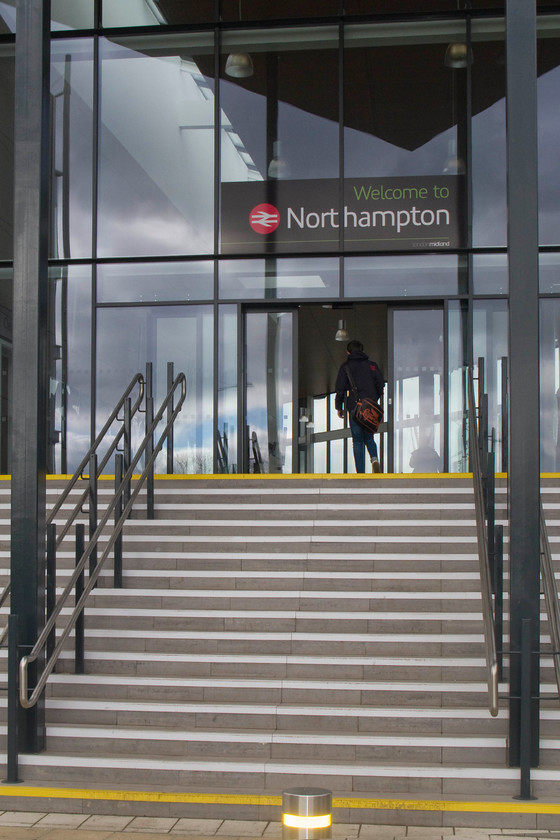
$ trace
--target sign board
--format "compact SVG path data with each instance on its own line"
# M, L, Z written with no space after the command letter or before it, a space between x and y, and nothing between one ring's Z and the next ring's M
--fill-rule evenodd
M222 211L221 252L226 254L247 253L269 254L312 251L386 251L420 249L427 250L448 250L465 247L464 176L443 175L344 180L343 190L338 179L237 182L222 183Z

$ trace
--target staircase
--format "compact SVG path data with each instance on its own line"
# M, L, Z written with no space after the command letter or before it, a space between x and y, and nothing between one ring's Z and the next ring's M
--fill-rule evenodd
M472 481L462 477L265 477L160 479L156 485L156 520L130 519L124 535L124 589L112 589L112 569L106 569L86 611L86 676L73 675L73 651L68 647L46 689L47 751L20 757L20 775L27 784L103 788L280 795L287 787L306 785L328 787L334 796L418 799L511 798L519 792L519 770L507 767L507 701L494 719L488 711ZM532 773L536 796L556 796L560 777L560 705L544 700L542 767ZM59 554L57 584L61 589L74 564L71 542ZM544 491L545 512L554 517L560 495L552 482ZM544 697L556 694L550 663L543 662ZM204 815L224 814L225 806L205 806ZM52 480L47 488L52 502L61 488ZM9 503L9 486L1 486L3 510ZM256 806L243 812L253 818L262 813ZM554 556L556 532L550 529ZM497 502L505 507L504 489Z

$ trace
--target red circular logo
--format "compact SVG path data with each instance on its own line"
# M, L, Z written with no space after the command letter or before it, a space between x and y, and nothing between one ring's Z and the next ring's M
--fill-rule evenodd
M276 230L280 223L280 214L278 209L273 205L266 203L256 205L249 214L249 222L252 229L259 234L267 234Z

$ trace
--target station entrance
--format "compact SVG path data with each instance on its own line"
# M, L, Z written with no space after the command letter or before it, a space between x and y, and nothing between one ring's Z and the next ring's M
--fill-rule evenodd
M339 418L334 408L336 373L346 357L346 344L352 337L362 341L366 353L376 361L385 377L384 420L378 435L380 458L384 472L448 472L451 460L455 472L467 467L463 422L464 389L462 361L451 371L450 362L457 354L448 353L448 331L443 304L415 305L361 303L247 308L244 313L243 413L244 417L244 472L337 474L355 472L348 422Z

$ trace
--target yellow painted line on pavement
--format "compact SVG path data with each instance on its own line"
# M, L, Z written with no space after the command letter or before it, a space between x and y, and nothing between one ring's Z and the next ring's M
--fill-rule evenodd
M240 794L175 792L38 787L3 784L0 787L0 796L69 799L86 799L116 801L173 803L282 806L282 796ZM560 803L532 801L486 801L429 800L411 799L351 798L334 797L332 801L332 809L361 809L415 811L449 811L495 813L560 814Z

